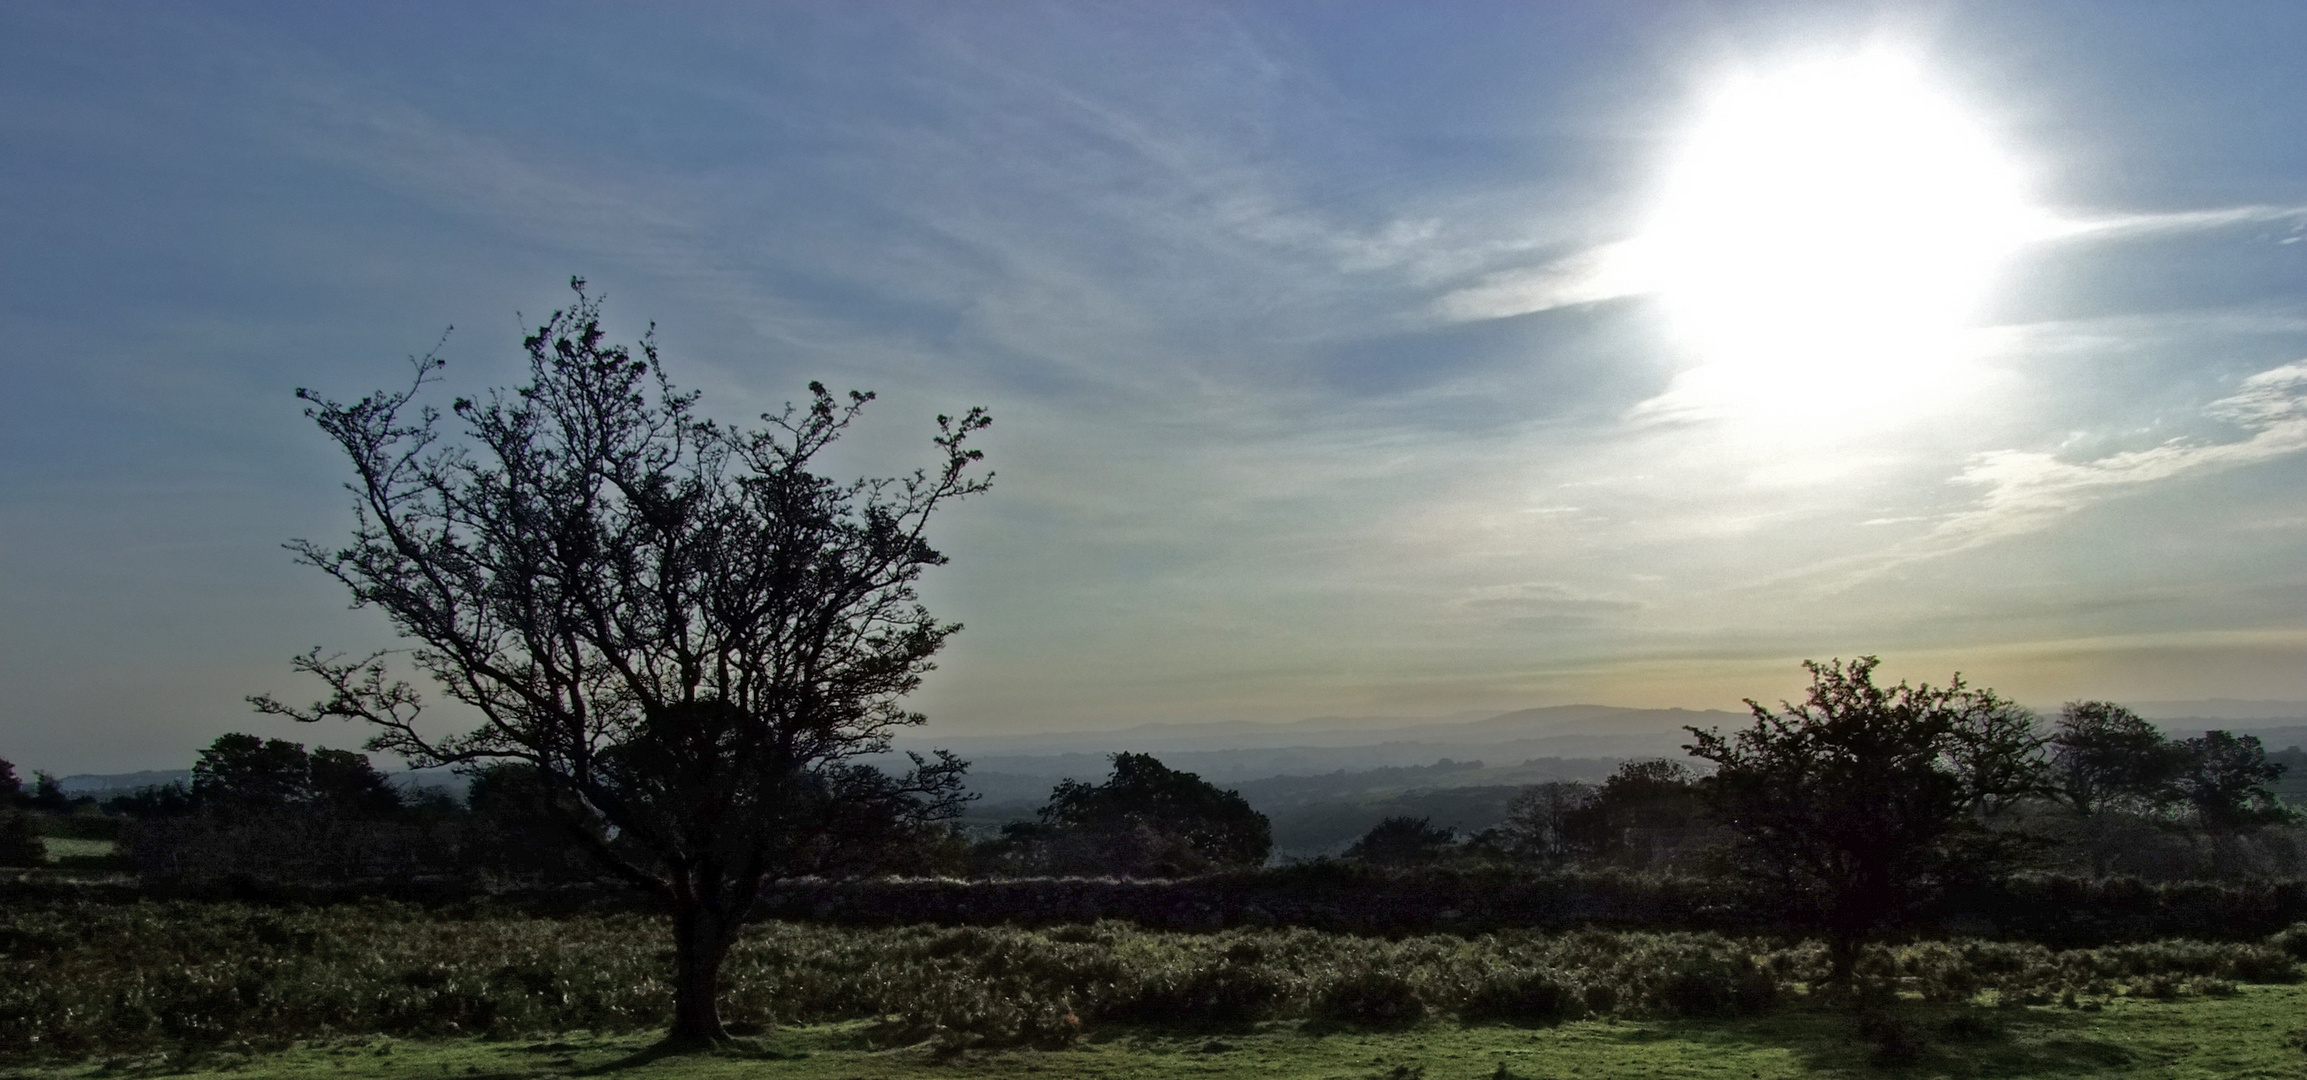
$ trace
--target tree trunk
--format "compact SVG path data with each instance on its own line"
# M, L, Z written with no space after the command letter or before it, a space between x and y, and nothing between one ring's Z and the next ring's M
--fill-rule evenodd
M702 904L691 903L675 913L674 1021L666 1039L670 1043L690 1045L714 1045L729 1039L718 1012L719 971L735 928L730 921Z
M1846 989L1855 989L1854 971L1862 949L1862 941L1858 935L1838 927L1830 934L1829 951L1831 966L1830 983Z

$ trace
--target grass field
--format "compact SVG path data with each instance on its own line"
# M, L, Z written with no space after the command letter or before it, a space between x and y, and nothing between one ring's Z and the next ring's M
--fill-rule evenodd
M1033 1076L1111 1078L1155 1077L1476 1080L1483 1078L1596 1078L2015 1077L2295 1078L2307 1073L2307 1057L2292 1040L2307 1008L2307 988L2247 985L2230 997L2167 1001L2115 999L2094 1010L2042 1006L1973 1008L1905 1003L1898 1012L1919 1036L1906 1060L1877 1064L1875 1042L1856 1038L1848 1013L1795 1007L1756 1018L1712 1021L1581 1021L1546 1027L1466 1026L1441 1021L1399 1032L1317 1032L1287 1021L1217 1036L1125 1027L1098 1032L1067 1049L944 1052L894 1039L874 1021L788 1029L714 1053L667 1054L646 1035L570 1034L548 1039L399 1040L378 1038L310 1042L279 1052L248 1054L222 1050L95 1059L73 1065L0 1070L0 1076L61 1080L97 1080L164 1075L233 1077L237 1080L616 1077L632 1080L786 1077L802 1080L865 1078Z
M111 840L48 836L42 838L49 864L70 868L112 863L116 854L116 843Z
M736 1030L768 1041L712 1055L660 1057L648 1049L670 1010L662 921L636 915L547 918L507 912L444 912L397 904L273 908L233 903L72 903L0 907L0 1076L119 1077L229 1071L241 1076L551 1077L741 1072L814 1077L945 1075L1360 1077L1527 1076L1783 1076L1875 1074L1971 1076L2303 1076L2307 1060L2292 1041L2307 1000L2299 982L2307 925L2256 943L2168 940L2077 951L1968 939L1872 948L1859 966L1875 1008L1863 1022L1849 998L1817 991L1827 957L1817 942L1625 931L1371 937L1276 928L1186 934L1108 923L1046 927L848 928L771 921L750 929L726 968L724 1012Z

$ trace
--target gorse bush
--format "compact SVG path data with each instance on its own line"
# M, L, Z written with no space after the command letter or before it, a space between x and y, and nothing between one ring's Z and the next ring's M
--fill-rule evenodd
M1380 970L1364 970L1347 975L1321 990L1312 1003L1314 1019L1330 1024L1381 1029L1407 1026L1425 1018L1428 1009L1419 989L1411 980L1393 972Z
M1531 1024L1549 1024L1575 1017L1584 1011L1583 1001L1575 984L1558 972L1546 969L1518 973L1496 973L1470 991L1461 1009L1461 1015L1470 1022L1488 1021Z
M2167 941L2056 952L2037 944L1973 941L1898 949L1896 972L1941 988L1935 996L1950 1000L1971 986L1993 990L2006 999L2038 1001L2069 994L2099 996L2117 993L2165 997L2183 993L2217 993L2237 982L2290 982L2298 977L2297 961L2273 944Z
M1548 1023L1588 1016L1721 1016L1757 1012L1827 973L1823 946L1697 933L1576 932L1368 937L1290 928L1201 933L1149 931L1111 922L1036 930L986 927L857 929L774 922L749 930L729 956L724 1011L733 1023L759 1026L877 1018L893 1037L929 1039L950 1047L1065 1043L1102 1023L1224 1029L1298 1018L1345 1027L1390 1027L1444 1014L1468 1022ZM566 917L435 912L397 903L305 908L152 902L19 904L0 916L0 1054L65 1054L353 1035L513 1035L571 1030L628 1031L661 1027L673 1004L659 921L633 913ZM1869 951L1862 968L1882 983L1951 1002L1982 992L2044 1003L2072 996L2203 994L2296 976L2301 926L2262 944L2173 941L2059 952L2037 945L1979 941L1930 942Z

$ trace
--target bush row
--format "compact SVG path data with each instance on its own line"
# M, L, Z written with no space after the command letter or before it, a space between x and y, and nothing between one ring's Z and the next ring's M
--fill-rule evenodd
M1385 1027L1448 1013L1468 1022L1544 1023L1585 1016L1719 1016L1755 1012L1824 975L1828 959L1820 945L1692 932L1528 931L1383 937L1280 928L1191 933L1146 930L1114 922L1030 928L925 925L872 929L771 922L750 930L728 961L726 1013L739 1026L879 1018L893 1035L959 1046L1071 1040L1087 1027L1124 1022L1230 1029L1274 1019L1301 1019L1314 1026ZM21 1053L67 1054L353 1035L528 1034L576 1029L633 1030L662 1025L671 1007L664 925L634 914L546 917L444 913L390 902L316 909L148 900L129 904L40 904L0 913L0 1046ZM2215 993L2234 983L2293 979L2307 943L2307 926L2259 943L2176 941L2062 952L2035 945L1962 940L1874 950L1864 970L1942 1000L1993 990L2008 999L2045 1001L2081 995Z
M1046 878L793 880L774 888L756 909L760 917L856 926L936 925L1052 925L1118 919L1155 929L1190 930L1288 926L1362 934L1602 928L1789 934L1805 929L1783 920L1790 907L1733 879L1610 871L1540 874L1504 867L1437 867L1397 870L1326 861L1183 879ZM2024 875L1955 889L1921 914L1917 928L1932 934L2031 941L2065 949L2183 937L2213 940L2255 940L2307 918L2307 881L2214 882ZM493 878L421 876L327 885L239 876L206 881L199 887L125 877L93 882L42 871L0 871L0 903L122 902L145 898L321 905L391 900L453 910L481 906L533 914L648 912L648 899L608 881L526 885Z
M903 879L788 882L763 900L765 916L852 925L1039 925L1121 918L1152 929L1199 930L1290 925L1348 933L1469 932L1516 929L1566 930L1587 927L1784 934L1804 929L1783 921L1788 906L1733 879L1603 871L1550 875L1455 867L1393 872L1333 861L1182 880L1040 878L1003 880ZM2174 882L2026 875L1954 891L1920 916L1920 927L1935 933L2033 941L2068 948L2179 937L2252 941L2307 918L2307 882Z

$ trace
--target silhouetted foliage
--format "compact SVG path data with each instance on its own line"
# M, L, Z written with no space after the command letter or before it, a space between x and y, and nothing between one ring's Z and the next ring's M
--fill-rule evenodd
M1701 846L1714 825L1698 788L1696 775L1682 763L1665 760L1627 761L1595 789L1591 801L1564 814L1562 825L1573 848L1587 856L1645 869L1673 863L1675 854L1685 847Z
M184 783L173 782L138 789L105 799L102 805L106 813L142 820L180 817L191 813L200 805Z
M308 805L335 817L356 820L380 820L398 815L405 808L402 793L372 767L366 755L324 748L314 750L309 756L305 799Z
M1428 864L1439 860L1450 853L1457 840L1455 830L1432 825L1430 819L1398 816L1386 818L1345 851L1344 857L1385 866L1410 866Z
M1119 753L1112 756L1113 771L1105 783L1096 785L1069 779L1056 786L1034 822L1013 823L983 854L995 864L1013 872L1106 873L1133 876L1174 877L1263 863L1271 849L1271 824L1235 792L1219 789L1197 775L1170 769L1151 754Z
M23 799L25 805L33 809L51 813L69 812L75 802L64 790L59 779L47 771L36 771L33 789Z
M207 807L234 814L271 813L293 810L351 820L390 818L401 809L402 795L371 766L366 755L323 748L307 754L302 744L230 732L217 738L195 761L189 799L193 807ZM144 802L164 814L173 797L163 787Z
M2285 765L2269 762L2260 741L2253 735L2236 736L2224 731L2207 731L2204 736L2182 741L2176 755L2181 763L2173 782L2178 794L2192 810L2198 823L2209 833L2231 835L2291 817L2269 788L2287 770Z
M946 561L923 534L937 507L986 488L966 439L989 422L982 410L938 421L939 466L904 477L838 482L813 472L816 457L841 436L872 395L852 392L845 406L815 382L807 406L763 416L763 429L728 428L697 415L695 394L675 390L648 335L634 351L606 344L597 303L573 280L577 300L527 337L529 384L451 405L466 437L447 436L440 412L415 402L443 361L419 357L410 387L341 404L300 389L309 414L351 459L357 524L346 547L294 542L300 560L331 575L418 645L407 659L485 721L476 731L440 740L421 730L419 692L388 674L384 653L351 660L310 651L296 665L324 681L329 696L305 709L256 697L259 709L308 721L343 717L375 726L370 748L395 752L419 766L521 762L556 793L545 804L608 870L657 896L675 922L675 1036L686 1041L723 1038L716 1006L719 964L765 883L795 873L844 870L876 856L873 845L954 810L963 763L943 754L895 778L854 759L887 751L891 732L925 719L900 707L958 624L937 622L916 600L919 574Z
M2080 814L2091 815L2112 811L2147 812L2169 801L2172 782L2182 763L2180 754L2153 725L2122 705L2103 701L2084 701L2065 704L2049 745L2052 776L2059 797Z
M589 824L575 807L554 808L552 802L575 798L524 763L501 763L474 770L465 796L469 817L460 861L510 878L561 881L591 879L600 869L588 848L609 838L598 822ZM571 833L572 827L591 827L593 835L581 839Z
M17 805L24 801L21 781L16 775L13 764L0 758L0 867L24 867L39 866L45 861L46 849L38 834L37 822Z
M1587 854L1582 840L1576 833L1583 820L1580 814L1596 800L1595 786L1578 781L1554 781L1530 786L1510 803L1507 820L1497 830L1500 846L1509 855L1552 865L1565 863Z
M195 798L205 804L241 811L281 810L304 801L309 781L310 761L301 744L237 733L221 735L199 757L193 768L192 791Z
M1847 977L1862 942L1897 922L1950 881L1979 878L2010 866L2022 849L2014 834L1986 827L1983 814L1990 801L2014 799L2042 789L2041 768L2022 759L1980 769L1976 759L1986 751L1981 714L2001 713L2013 707L1991 691L1968 689L1957 676L1948 687L1912 686L1876 687L1871 679L1879 660L1864 656L1850 662L1805 663L1813 682L1803 704L1785 703L1777 714L1749 700L1756 724L1729 736L1693 728L1691 752L1718 767L1699 787L1717 817L1739 836L1742 868L1776 885L1797 911L1807 912L1833 943L1836 977Z
M172 888L230 879L317 884L449 870L455 862L456 840L440 833L440 795L426 797L433 829L416 819L411 802L359 753L322 748L307 753L301 743L228 732L198 754L190 787L168 783L108 799L105 809L132 819L118 837L126 860L150 880Z
M45 844L40 836L37 821L31 813L16 807L0 804L0 867L36 867L45 864L47 853Z

